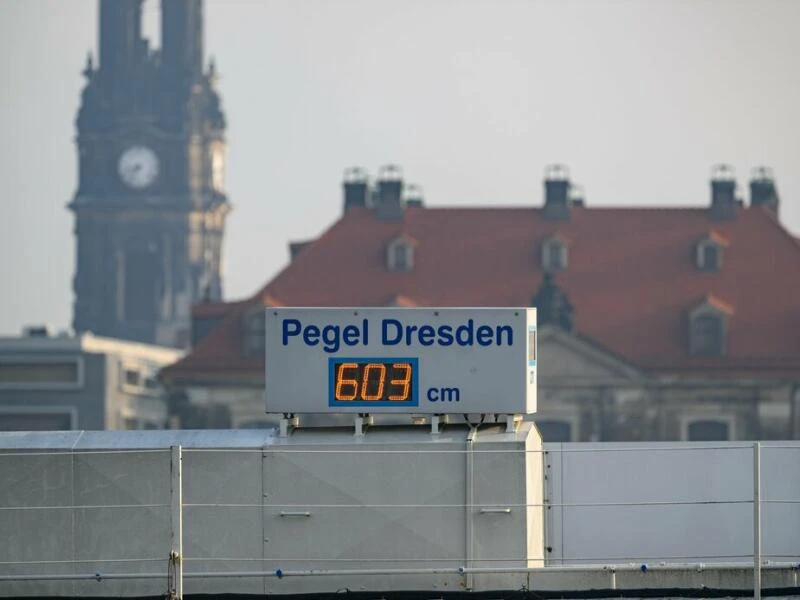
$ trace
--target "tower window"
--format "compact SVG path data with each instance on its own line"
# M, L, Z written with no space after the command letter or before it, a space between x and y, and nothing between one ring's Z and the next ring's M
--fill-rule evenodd
M159 317L161 298L160 280L158 275L161 271L163 259L155 242L134 243L124 254L124 273L122 294L125 320L132 322L154 323Z
M394 272L407 272L413 270L415 240L405 235L403 235L391 241L387 247L387 270Z
M553 236L544 242L542 246L542 266L543 270L551 272L560 271L566 269L568 262L568 249L564 240L559 236Z

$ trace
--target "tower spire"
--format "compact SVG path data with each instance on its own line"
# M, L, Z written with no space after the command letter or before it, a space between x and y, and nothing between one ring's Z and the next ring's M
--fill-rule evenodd
M166 71L173 77L177 76L183 78L193 79L202 75L203 57L203 25L202 0L162 0L161 12L162 24L162 62Z
M142 0L100 0L100 11L99 58L101 71L106 78L117 79L125 77L129 74L134 64L139 60L145 43L142 38L141 23L141 14Z

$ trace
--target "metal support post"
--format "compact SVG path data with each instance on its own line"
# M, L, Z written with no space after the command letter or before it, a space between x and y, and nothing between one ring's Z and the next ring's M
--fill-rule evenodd
M465 497L466 513L465 565L466 570L465 577L465 585L467 590L471 591L473 587L473 576L471 570L473 568L474 556L474 446L477 436L477 428L472 427L467 437L466 460L466 469L465 476L466 484Z
M610 581L609 585L611 590L616 590L617 588L616 568L614 566L610 566L605 568L607 568L610 574Z
M171 549L169 558L170 574L169 597L173 600L183 600L183 563L182 540L183 536L182 525L182 446L171 446L171 493L170 497L171 503Z
M279 432L280 437L289 437L293 429L297 428L299 425L299 418L293 415L291 416L284 415L281 419L279 423Z
M430 420L430 432L432 435L436 435L440 434L440 420L439 422L440 417L437 415L433 415Z
M507 414L506 417L506 433L514 433L519 427L523 419L522 414Z
M440 426L448 423L448 415L444 414L441 415L437 414L430 417L431 434L436 435L440 434Z
M754 600L761 600L761 565L762 559L761 555L762 551L761 546L761 491L760 462L760 442L755 442L753 448L753 535L754 547L753 556Z
M354 422L354 426L355 436L363 436L365 432L366 427L373 424L374 420L372 416L367 414L363 415L355 416Z

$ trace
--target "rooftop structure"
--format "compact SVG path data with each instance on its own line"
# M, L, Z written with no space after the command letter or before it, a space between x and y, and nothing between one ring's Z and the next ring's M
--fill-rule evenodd
M538 306L558 345L570 344L569 357L547 348L547 331L541 337L540 411L570 425L569 439L690 439L688 422L699 415L723 417L724 440L800 436L798 380L800 365L800 243L778 220L778 195L770 172L761 169L754 180L755 194L748 205L738 198L732 168L714 167L709 202L704 206L678 208L640 207L595 207L575 195L567 168L554 166L546 170L543 205L526 207L434 207L404 202L402 175L398 168L384 169L373 187L364 172L349 172L344 182L345 212L317 238L295 247L288 266L248 299L239 302L198 304L193 310L194 346L185 358L165 370L162 376L174 389L254 389L263 385L263 310L265 306ZM680 388L693 390L683 394L668 422L657 422L657 396ZM624 403L636 406L638 423L600 422L602 412L613 412ZM594 368L593 391L576 393L577 382ZM558 401L547 402L569 387L575 404L569 415L556 413L573 402L561 394ZM605 391L625 391L627 400L600 397ZM776 402L770 410L751 407Z
M164 391L157 377L159 369L181 357L183 352L172 349L94 336L90 334L49 336L45 327L27 328L24 336L0 338L0 431L100 429L159 429L167 426L168 413Z

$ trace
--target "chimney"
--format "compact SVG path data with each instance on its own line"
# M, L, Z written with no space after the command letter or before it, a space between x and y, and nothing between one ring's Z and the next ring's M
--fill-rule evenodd
M712 218L718 220L729 220L735 218L739 204L735 196L736 184L733 168L729 165L725 164L720 164L712 167L711 188L711 202L710 213Z
M405 189L405 205L408 207L424 207L424 197L422 187L416 184L409 184Z
M545 219L559 221L570 219L571 205L569 173L566 166L557 164L546 166L544 183L545 189L545 201L543 213Z
M358 167L352 167L345 170L343 178L344 210L345 213L352 208L357 207L366 207L368 195L368 178L365 170Z
M585 195L584 188L579 185L571 184L569 191L569 202L571 207L585 207Z
M377 190L377 215L380 220L401 220L404 213L405 204L403 196L403 186L402 173L399 167L395 165L386 165L379 170Z
M777 217L779 213L779 198L776 187L773 174L771 169L767 167L758 167L752 170L750 185L750 200L752 206L764 206L771 210Z

